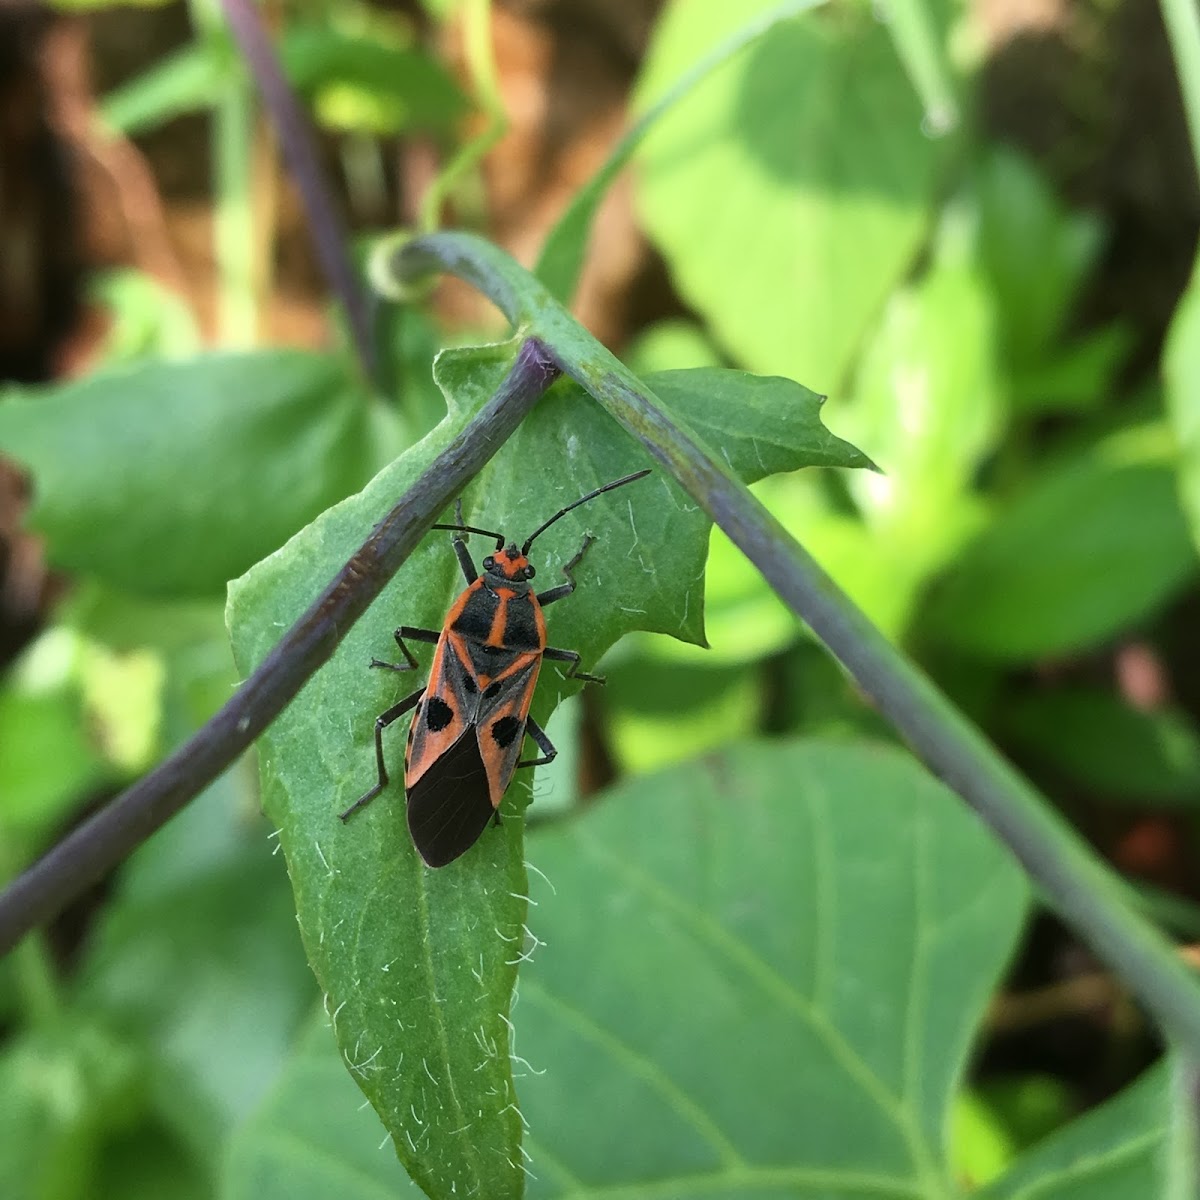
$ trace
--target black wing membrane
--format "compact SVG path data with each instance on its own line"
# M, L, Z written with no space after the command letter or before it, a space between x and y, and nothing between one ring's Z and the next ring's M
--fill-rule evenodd
M431 867L441 867L461 856L478 840L494 813L486 768L479 751L476 727L470 724L451 748L439 757L408 791L407 814L411 837L423 860Z

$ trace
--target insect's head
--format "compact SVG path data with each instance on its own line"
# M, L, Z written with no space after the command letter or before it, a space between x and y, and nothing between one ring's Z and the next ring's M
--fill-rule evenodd
M536 572L528 559L529 549L537 537L567 513L600 495L650 474L650 469L643 469L597 488L561 509L541 525L528 537L520 548L512 541L506 547L504 536L497 532L461 523L461 501L457 512L460 519L454 524L441 523L435 524L430 528L470 533L495 538L496 550L483 561L483 567L494 583L504 583L511 587L525 587Z
M533 578L536 572L525 553L513 542L506 547L501 543L495 552L483 560L483 568L489 574L510 583L523 582Z

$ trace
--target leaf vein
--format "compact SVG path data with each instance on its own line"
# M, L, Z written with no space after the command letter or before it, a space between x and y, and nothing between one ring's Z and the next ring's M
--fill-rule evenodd
M724 1166L731 1168L747 1167L747 1163L732 1141L699 1105L655 1063L607 1028L601 1025L571 1002L553 994L543 987L526 979L523 984L522 996L551 1009L577 1032L621 1061L631 1072L654 1088L685 1122L693 1126L711 1146Z

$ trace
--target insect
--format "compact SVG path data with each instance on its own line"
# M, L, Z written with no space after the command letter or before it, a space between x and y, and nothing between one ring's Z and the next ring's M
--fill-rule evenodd
M536 571L527 558L533 541L567 513L604 493L649 475L647 468L599 487L558 511L534 531L519 548L500 533L463 524L460 501L455 524L436 524L431 528L455 531L452 545L468 585L452 605L441 631L402 626L393 633L405 661L397 665L374 659L369 666L403 672L419 668L405 639L436 644L428 683L378 716L374 729L378 782L340 816L343 821L377 797L389 783L382 741L384 730L414 708L404 758L408 824L414 845L427 865L440 868L458 858L477 841L491 818L499 823L499 804L516 768L544 765L556 758L556 748L528 712L543 659L571 663L565 677L600 684L604 679L581 671L578 652L548 646L543 608L571 594L577 586L573 573L595 539L590 534L561 570L566 582L537 594L529 583ZM470 533L495 538L495 551L484 559L479 573L466 544ZM536 743L543 756L519 760L526 733Z

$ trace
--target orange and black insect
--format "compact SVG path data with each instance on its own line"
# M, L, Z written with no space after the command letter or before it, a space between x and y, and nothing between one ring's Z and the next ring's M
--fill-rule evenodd
M581 672L578 652L548 646L543 608L571 594L576 586L573 573L595 538L587 534L578 552L561 569L567 582L537 594L529 583L536 571L527 556L534 540L568 512L606 492L648 475L648 468L606 484L558 511L531 534L519 548L499 533L462 524L460 504L457 524L437 524L432 528L456 531L451 542L468 585L452 605L441 632L402 625L393 635L406 661L397 665L372 659L370 666L404 672L419 667L405 639L436 644L428 683L380 715L374 725L378 782L340 816L343 821L379 795L389 782L382 743L383 730L414 708L404 759L408 824L415 847L428 865L439 868L459 857L479 839L490 818L499 821L498 807L516 768L549 764L558 752L529 711L543 658L571 663L566 677L603 684L601 677ZM470 533L495 538L495 552L483 560L483 575L478 572L466 543ZM537 744L543 756L525 761L519 758L526 733Z

